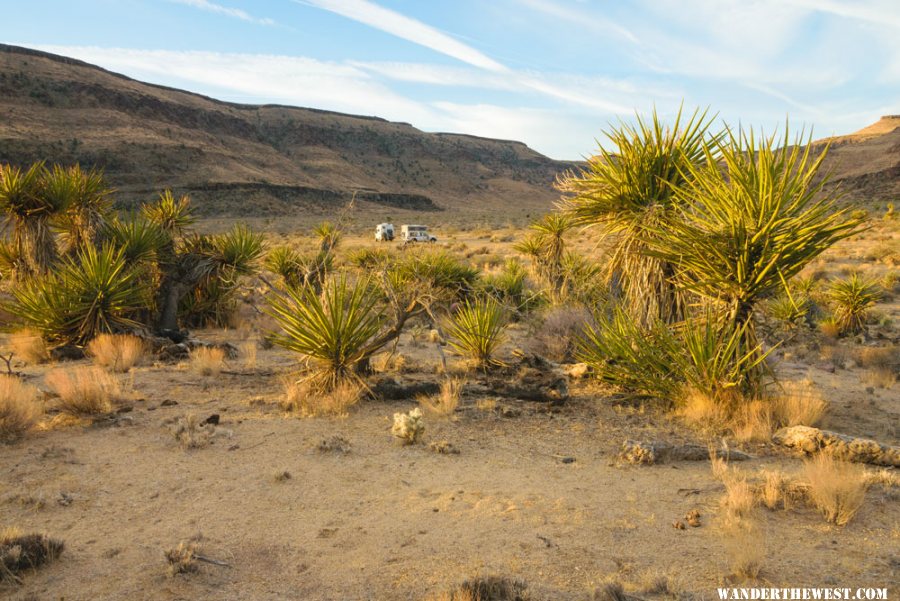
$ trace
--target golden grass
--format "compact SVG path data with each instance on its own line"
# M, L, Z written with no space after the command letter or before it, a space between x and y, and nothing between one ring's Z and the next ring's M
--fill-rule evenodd
M362 398L364 390L359 383L346 380L330 391L317 391L305 381L292 378L284 378L283 383L285 395L280 404L283 410L295 412L305 417L320 417L324 416L339 417L346 417L349 413L349 409Z
M36 424L42 413L38 400L38 393L37 389L21 381L18 377L6 375L0 375L0 442L11 442L19 439L31 429Z
M218 374L224 366L225 354L225 350L219 347L211 347L202 346L192 349L189 356L189 365L191 370L204 376L208 376Z
M725 492L720 501L722 508L725 513L726 518L734 520L748 517L753 509L756 505L756 496L752 487L748 481L744 477L733 474L730 474L723 479L725 487Z
M15 356L30 364L39 364L49 361L50 355L46 344L41 336L37 331L29 329L23 329L11 333L9 339L10 350L14 353Z
M124 373L139 363L143 356L145 351L144 341L134 335L120 334L101 334L91 340L87 347L87 352L95 364L115 372Z
M897 380L897 373L895 368L887 367L875 367L867 370L862 376L863 383L873 387L887 390L892 388Z
M765 539L757 522L751 519L725 521L721 528L726 553L729 559L732 574L738 577L752 580L758 578L763 566L766 553L765 548Z
M58 395L61 410L75 416L105 415L114 411L122 390L117 379L100 367L94 366L82 366L68 369L56 369L49 372L46 376L45 381L52 391Z
M429 396L424 396L419 398L419 404L426 412L432 415L445 417L453 414L456 410L459 404L461 393L465 383L463 379L455 378L447 378L442 381L439 394Z
M776 393L772 400L773 421L777 427L787 427L801 425L813 427L819 424L827 411L828 404L810 380L790 381L782 383L780 392Z
M763 483L758 492L759 498L763 505L772 510L776 509L780 505L785 510L789 509L790 503L790 498L786 491L787 480L782 472L765 470L762 474L763 476Z
M821 453L812 459L805 462L801 473L808 486L807 496L810 503L821 512L828 522L841 526L846 525L856 514L864 503L867 481L866 471L858 465L838 461L827 455Z
M245 367L249 369L253 369L257 367L258 342L254 339L243 341L239 346L239 352Z

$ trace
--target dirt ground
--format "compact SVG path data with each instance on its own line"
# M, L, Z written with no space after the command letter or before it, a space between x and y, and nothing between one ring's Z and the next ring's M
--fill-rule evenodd
M526 579L534 599L582 600L611 578L645 599L668 597L651 585L661 576L669 577L677 598L713 599L716 586L731 581L727 537L719 526L721 485L705 461L643 466L617 466L616 453L625 439L707 443L660 409L611 403L608 392L587 381L572 381L572 398L561 407L511 400L496 401L465 395L453 418L426 417L425 444L399 446L390 434L393 413L417 407L417 400L361 402L344 418L300 419L279 409L282 375L295 368L297 358L282 349L259 349L255 367L233 359L220 374L202 376L179 364L145 364L120 377L128 392L127 410L111 423L51 428L0 449L0 526L47 533L67 544L61 559L25 576L22 586L0 585L0 597L20 600L179 599L417 600L481 573ZM900 569L900 497L895 489L872 487L859 514L845 527L830 526L811 508L759 512L766 555L759 581L769 586L889 587L893 599ZM866 370L849 361L837 366L812 350L788 346L780 353L779 373L786 379L810 378L831 404L826 427L899 445L900 385L867 390ZM202 419L217 413L221 420L210 446L185 451L172 437L171 422L190 413ZM767 468L797 474L803 460L768 443L742 446L754 459L735 466L753 478ZM198 542L204 556L227 563L227 567L202 563L198 572L169 577L163 552L188 539ZM405 336L399 350L422 376L434 378L435 352ZM850 242L824 260L822 267L834 273L866 261L864 251ZM248 329L196 331L199 339L242 343ZM490 246L488 254L503 254L502 232L495 242L465 233L449 243ZM702 526L680 530L671 524L692 509L700 510ZM339 435L351 444L348 452L318 450L320 441ZM42 388L47 366L19 366L30 382ZM449 440L461 453L448 455L430 451L428 442ZM888 318L899 319L896 300L879 306ZM520 324L507 351L528 336ZM897 346L890 329L880 345ZM872 272L880 275L891 266L877 265ZM850 357L856 341L844 341Z

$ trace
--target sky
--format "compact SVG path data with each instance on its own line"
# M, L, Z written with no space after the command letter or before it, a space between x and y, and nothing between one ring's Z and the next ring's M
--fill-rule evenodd
M708 108L727 124L776 131L789 119L791 129L812 128L816 138L849 133L876 121L881 115L900 113L900 0L77 0L0 0L0 40L77 58L144 81L177 87L233 102L289 104L378 117L410 123L420 129L520 140L554 159L577 159L593 154L606 129L617 123L654 110L670 121L680 106Z

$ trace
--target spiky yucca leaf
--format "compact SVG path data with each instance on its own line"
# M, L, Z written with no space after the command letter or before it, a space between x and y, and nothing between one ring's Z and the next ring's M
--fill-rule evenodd
M45 178L45 188L47 194L55 193L61 196L66 207L57 220L57 224L61 230L66 252L73 252L85 245L98 243L102 228L112 208L112 201L110 197L113 191L106 183L102 171L95 168L84 170L77 164L68 168L54 167Z
M328 221L324 221L316 226L313 230L314 234L320 238L320 250L324 253L329 253L336 248L341 238L341 233L337 226Z
M47 172L43 162L37 162L25 170L8 165L0 165L0 206L4 229L11 230L12 242L21 261L21 272L25 275L36 273L45 273L57 261L58 251L51 225L53 219L67 208L68 198L63 195L49 195L45 193L45 176Z
M302 284L310 259L306 257L296 250L288 246L278 246L271 249L267 255L264 262L265 268L282 278L285 284L289 286L298 286Z
M155 261L162 248L171 243L171 236L156 223L142 217L133 216L124 220L117 218L105 222L101 230L100 236L118 248L122 249L123 255L130 264Z
M367 279L351 281L342 275L325 282L321 294L308 286L284 289L269 299L268 312L283 330L272 338L275 344L299 353L313 361L317 368L316 377L323 386L330 389L349 378L355 378L355 366L367 359L380 348L377 337L384 323L378 302Z
M828 296L834 306L834 319L840 333L859 333L865 325L869 309L882 298L883 292L880 286L875 282L864 278L854 272L849 278L832 282L828 291Z
M395 258L391 252L385 249L362 248L353 251L349 253L347 259L350 264L358 268L365 270L370 270L380 268L385 266Z
M454 256L442 251L425 251L417 252L410 248L401 261L389 267L399 287L402 280L407 285L428 288L432 294L450 299L464 298L474 290L480 275L478 270L462 262Z
M446 328L446 332L449 337L448 343L456 352L472 361L477 368L485 370L502 364L495 356L498 349L505 340L505 331L508 324L508 313L500 303L491 297L482 297L471 301L467 300L463 306L452 316Z
M518 313L525 313L535 308L541 302L541 293L531 288L528 281L528 275L524 267L516 260L510 259L504 265L502 270L497 274L483 277L480 283L480 288L485 294L495 298Z
M8 309L28 325L40 331L49 340L61 343L84 344L99 333L113 333L133 328L139 325L132 317L145 307L148 296L147 285L127 263L122 250L106 245L99 249L87 245L74 255L63 258L57 270L50 274L29 281L13 290L15 300Z

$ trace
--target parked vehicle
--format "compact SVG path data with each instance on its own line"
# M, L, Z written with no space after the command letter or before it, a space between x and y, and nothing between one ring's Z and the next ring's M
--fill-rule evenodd
M381 223L376 226L375 233L375 241L394 241L394 228L393 224L389 223Z
M428 231L427 226L421 225L401 225L401 240L403 243L418 242L436 242L437 238L431 235Z

